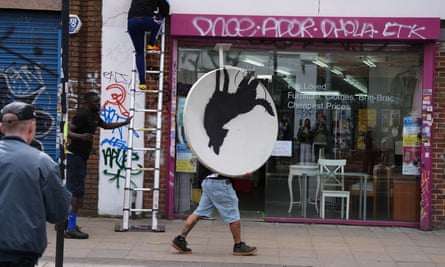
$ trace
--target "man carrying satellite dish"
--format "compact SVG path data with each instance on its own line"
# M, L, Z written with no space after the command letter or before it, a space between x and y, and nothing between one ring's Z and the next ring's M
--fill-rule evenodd
M193 251L187 246L186 237L200 219L211 217L213 212L216 208L224 222L228 224L234 240L233 255L240 256L257 254L256 247L248 245L241 240L241 231L240 214L237 195L232 185L231 177L240 177L253 172L262 166L270 156L277 138L278 126L277 114L273 100L267 90L252 73L242 69L226 66L203 75L191 88L185 103L183 115L185 135L189 146L203 165L211 169L203 176L201 197L198 207L186 220L180 234L173 239L172 246L180 253L187 254Z
M172 247L182 254L189 254L193 252L187 245L186 238L189 233L201 218L207 218L211 217L214 209L216 208L224 222L228 224L234 240L233 255L240 256L252 255L256 253L257 249L253 246L249 246L245 243L241 241L241 233L240 214L238 204L238 198L232 185L231 178L207 171L208 174L202 183L202 194L197 208L186 220L180 234L173 239L172 243Z

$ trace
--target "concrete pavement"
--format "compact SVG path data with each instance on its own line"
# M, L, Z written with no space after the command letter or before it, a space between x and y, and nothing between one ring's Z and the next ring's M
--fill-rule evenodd
M158 223L165 226L165 232L114 232L114 225L123 223L121 219L113 218L81 218L77 221L84 231L90 234L90 238L86 240L65 239L64 266L72 267L115 266L157 266L161 267L174 266L198 267L203 266L271 266L397 266L445 266L445 230L425 231L409 228L303 224L273 223L242 221L242 236L246 244L257 246L258 252L256 256L232 256L233 242L228 226L220 220L201 220L187 238L189 245L193 250L193 254L185 255L178 254L170 245L172 239L182 228L183 220L162 220ZM48 233L49 245L38 266L53 267L55 262L56 234L53 225L48 224ZM150 225L151 221L147 219L138 221L132 221L131 225L135 224Z

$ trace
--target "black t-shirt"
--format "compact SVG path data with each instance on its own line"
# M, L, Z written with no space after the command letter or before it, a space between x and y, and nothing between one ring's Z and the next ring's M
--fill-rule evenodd
M135 17L149 17L154 15L159 14L163 17L167 17L169 13L169 5L167 1L165 0L133 0L130 7L128 14L129 19L130 18Z
M104 121L100 117L98 113L91 111L87 109L80 109L76 115L73 118L71 123L76 126L74 127L76 128L73 132L80 134L87 133L94 134L98 125ZM68 147L68 151L69 151L84 158L86 160L88 159L92 149L92 142L74 139L69 141Z

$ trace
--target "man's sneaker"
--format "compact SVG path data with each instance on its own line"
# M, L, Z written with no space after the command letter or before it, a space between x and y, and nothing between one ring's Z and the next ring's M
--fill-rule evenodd
M171 246L176 249L179 253L184 254L191 254L192 252L192 250L191 249L187 247L187 243L184 237L177 235L173 240Z
M139 89L144 91L147 90L147 85L145 84L140 84L139 87Z
M160 50L160 47L156 45L147 45L147 50L158 51Z
M88 234L81 231L77 227L72 230L66 230L64 236L66 237L64 238L79 239L88 239L89 237L89 235Z
M235 244L233 250L233 255L237 256L241 256L254 255L257 251L256 247L252 246L249 246L243 242L238 243L240 244Z

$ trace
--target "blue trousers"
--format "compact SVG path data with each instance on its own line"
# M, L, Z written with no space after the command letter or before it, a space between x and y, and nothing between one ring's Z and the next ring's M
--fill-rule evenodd
M139 81L142 85L146 83L145 70L146 70L145 63L145 46L145 33L150 31L151 35L148 45L154 45L161 25L159 20L155 20L153 17L138 17L136 18L128 18L128 27L127 29L130 36L136 52L136 66L138 71L139 77Z

